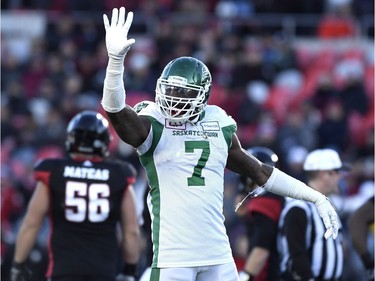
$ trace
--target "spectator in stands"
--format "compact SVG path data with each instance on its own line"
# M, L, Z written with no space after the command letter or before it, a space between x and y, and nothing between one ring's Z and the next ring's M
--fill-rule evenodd
M351 8L349 3L345 4L331 7L321 21L318 26L317 34L320 38L324 39L328 39L347 38L354 37L357 33L357 31L352 17Z
M340 100L332 100L327 103L325 107L324 112L323 120L320 124L316 131L318 140L318 147L330 147L334 148L339 151L345 151L348 147L349 140L348 127L347 119L345 113L343 106Z
M370 101L369 97L366 92L363 81L363 77L357 76L361 74L354 74L352 75L348 75L345 80L343 88L339 92L339 96L342 101L345 110L345 114L348 116L354 112L361 115L361 116L365 116L369 111L370 107Z
M280 158L282 157L286 160L289 151L291 147L296 146L302 146L308 149L313 149L316 145L315 128L315 124L305 116L303 111L299 108L294 108L289 111L286 117L286 121L278 128L277 136L281 154L280 153Z
M322 73L319 77L317 83L317 87L311 99L314 106L324 114L324 109L328 102L329 102L334 99L338 99L339 95L338 91L333 82L333 79L330 73Z
M304 171L303 170L303 164L308 153L308 149L303 146L292 146L287 153L287 158L285 163L286 167L286 171L287 170L289 174L298 179L305 182L306 180L306 176Z

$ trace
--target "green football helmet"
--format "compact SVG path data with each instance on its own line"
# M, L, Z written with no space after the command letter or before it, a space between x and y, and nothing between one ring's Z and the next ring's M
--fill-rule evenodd
M187 121L194 121L202 112L206 106L210 91L212 79L209 71L206 65L199 60L192 57L180 57L173 60L167 64L157 82L156 89L156 97L155 101L164 117L173 122L179 123L183 123Z

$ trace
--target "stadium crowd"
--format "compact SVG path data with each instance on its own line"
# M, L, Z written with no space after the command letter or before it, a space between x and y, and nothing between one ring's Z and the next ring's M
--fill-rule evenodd
M214 77L209 103L219 105L238 122L238 134L244 146L266 146L278 153L281 168L296 178L304 180L302 165L307 153L315 148L328 147L336 149L344 160L352 164L352 168L340 185L341 194L333 198L345 228L347 218L356 208L374 193L374 61L373 44L347 44L340 49L334 40L364 42L373 38L361 38L355 22L366 13L374 14L373 2L364 0L327 1L238 1L161 0L157 1L126 1L127 9L141 12L143 18L157 18L158 22L150 28L139 23L143 20L135 18L135 28L129 32L137 39L126 60L127 103L133 105L142 100L154 100L155 82L164 65L173 58L185 55L197 57L208 65ZM31 171L39 158L63 156L66 124L75 114L84 109L103 111L100 104L107 60L101 14L121 5L120 1L71 1L67 0L45 1L41 0L19 1L9 0L2 3L3 12L46 11L48 15L44 34L28 42L29 49L18 54L3 37L1 52L1 249L2 275L6 279L10 266L16 234L22 217L35 185ZM323 19L311 30L305 30L305 37L316 47L298 43L296 39L274 28L263 28L255 24L231 25L226 23L235 17L244 18L260 13L321 14ZM226 200L224 208L228 230L239 268L245 251L242 236L243 228L234 213L233 201L237 193L237 176L228 172L226 179ZM124 158L140 170L137 185L144 191L145 178L134 150L121 142L113 131L114 140L111 146L112 157ZM48 236L42 231L37 248L31 258L43 269ZM360 271L358 260L355 266L346 267L347 281ZM347 263L354 260L348 239ZM180 19L169 20L172 13L178 13ZM68 11L84 11L83 17ZM185 16L194 14L188 21Z

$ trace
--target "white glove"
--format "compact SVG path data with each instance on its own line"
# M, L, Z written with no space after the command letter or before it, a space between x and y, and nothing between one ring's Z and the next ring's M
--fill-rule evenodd
M327 197L321 197L315 204L317 208L319 214L323 220L325 226L327 230L324 235L324 236L327 240L331 235L335 240L337 238L338 234L338 219L336 211L334 209L329 201Z
M136 281L135 277L133 276L121 274L117 275L115 280L118 281Z
M130 50L131 45L135 43L135 39L129 39L127 38L129 30L133 20L133 13L129 12L125 21L125 8L121 7L120 9L114 8L112 11L111 25L109 22L107 15L103 15L104 26L106 31L106 45L109 58L120 59L124 59L126 54Z

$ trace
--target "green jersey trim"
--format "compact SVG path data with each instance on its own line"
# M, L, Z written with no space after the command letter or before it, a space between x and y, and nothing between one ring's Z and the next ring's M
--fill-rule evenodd
M221 128L226 142L228 146L228 150L231 147L232 143L232 137L235 132L236 132L237 128L237 126L235 125L230 125L226 127Z
M163 130L163 125L159 123L156 119L150 116L147 116L151 121L153 136L152 144L150 148L147 152L140 156L140 161L146 171L150 186L150 190L152 205L152 212L154 217L153 224L153 234L154 256L153 265L156 265L158 261L159 245L160 223L160 193L158 177L153 155L155 149L157 145L160 140Z
M152 268L151 273L150 280L156 281L160 281L160 268Z
M206 113L205 112L204 110L200 115L198 119L198 121L200 121L204 118Z

